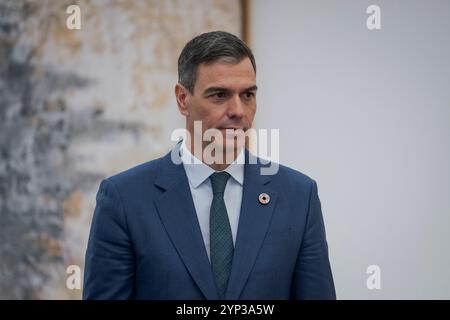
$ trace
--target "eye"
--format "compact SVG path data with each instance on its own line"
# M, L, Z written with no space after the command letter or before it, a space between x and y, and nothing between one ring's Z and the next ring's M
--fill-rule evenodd
M247 92L246 93L245 91L244 96L246 99L250 99L254 97L255 95L255 93L250 91Z
M210 98L216 100L223 100L227 97L227 93L224 91L219 91L215 92L209 95L208 98Z
M215 97L220 99L225 98L226 95L225 92L218 92L214 94Z

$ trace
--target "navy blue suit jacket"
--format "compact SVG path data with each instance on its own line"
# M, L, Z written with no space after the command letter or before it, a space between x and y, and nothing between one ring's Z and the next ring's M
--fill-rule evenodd
M183 164L173 164L170 151L166 156L143 164L102 181L97 196L97 203L92 222L86 255L83 299L218 299L214 279L202 237ZM249 152L245 150L247 160L244 169L243 197L231 273L225 299L335 299L335 290L328 257L328 251L322 214L315 181L300 172L280 165L276 175L260 175L261 164L248 164ZM270 195L270 203L263 205L257 199L262 192Z

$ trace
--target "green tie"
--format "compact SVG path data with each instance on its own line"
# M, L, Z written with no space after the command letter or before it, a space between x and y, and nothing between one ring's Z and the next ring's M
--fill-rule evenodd
M224 299L232 264L233 252L234 250L231 229L226 208L223 197L225 188L227 181L230 176L228 172L216 172L211 175L210 178L213 191L213 198L210 211L210 253L211 265L220 299Z

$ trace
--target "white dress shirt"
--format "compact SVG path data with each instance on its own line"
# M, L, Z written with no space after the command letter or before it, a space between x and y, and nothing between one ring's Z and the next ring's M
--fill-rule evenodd
M210 259L210 239L209 235L210 209L213 198L213 193L211 183L209 177L212 173L217 172L194 156L188 149L183 139L180 149L181 158L188 180L201 231L208 257ZM244 178L244 160L245 154L242 149L236 160L223 170L229 173L230 177L227 182L224 193L224 200L227 211L232 233L233 243L235 244L240 212L242 198Z

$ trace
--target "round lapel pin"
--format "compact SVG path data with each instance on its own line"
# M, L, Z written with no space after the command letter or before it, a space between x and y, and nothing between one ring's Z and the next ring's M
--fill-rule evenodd
M268 204L270 200L270 196L266 193L261 193L259 196L259 201L260 203L266 205L264 204Z

